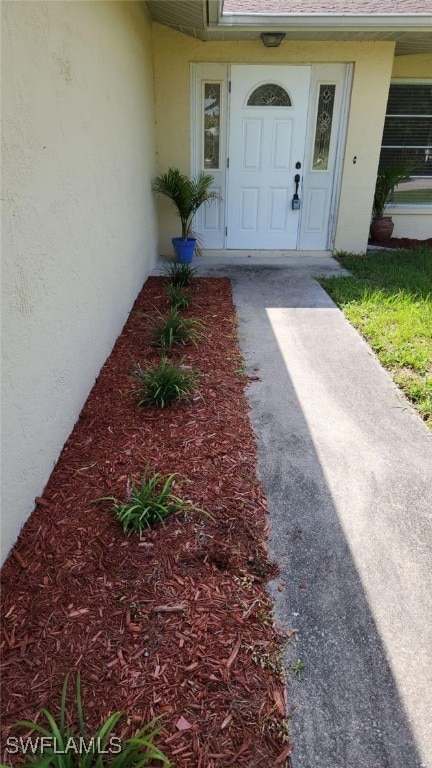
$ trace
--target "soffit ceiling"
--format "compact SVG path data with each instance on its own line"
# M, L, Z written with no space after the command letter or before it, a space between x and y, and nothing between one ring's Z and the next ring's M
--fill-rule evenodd
M258 13L275 14L303 14L310 13L314 14L371 15L389 15L398 14L407 15L432 13L432 0L348 0L299 0L223 0L223 13L233 13L254 14Z
M403 25L403 16L395 20L394 15L387 18L380 13L375 24L374 13L364 17L364 23L360 20L359 15L341 17L336 10L321 17L318 24L317 15L305 17L295 14L288 18L282 15L274 16L265 14L240 16L239 15L220 17L220 0L146 0L146 4L153 20L170 27L180 32L204 41L259 40L262 30L284 31L286 35L285 40L322 41L396 41L396 56L420 53L432 53L432 13L421 16L413 29ZM397 14L398 4L402 0L395 0L393 8ZM232 7L237 0L229 0L228 8ZM284 10L287 5L286 0L279 6ZM273 7L280 0L271 0ZM325 4L329 5L328 0L323 0L321 7ZM261 9L266 5L260 0Z

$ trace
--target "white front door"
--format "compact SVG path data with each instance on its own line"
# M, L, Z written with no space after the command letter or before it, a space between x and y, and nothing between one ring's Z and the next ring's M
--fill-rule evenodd
M259 65L234 65L231 69L231 81L228 182L227 186L226 247L233 249L296 249L298 241L300 210L292 208L292 200L296 191L295 176L299 177L298 195L301 201L301 180L303 172L311 66Z

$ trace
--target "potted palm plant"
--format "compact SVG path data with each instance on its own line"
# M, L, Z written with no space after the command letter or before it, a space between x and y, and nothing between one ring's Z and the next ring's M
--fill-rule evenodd
M201 172L193 179L180 172L178 168L170 168L167 172L155 178L152 184L153 191L169 198L175 204L181 223L181 237L173 237L172 241L177 260L181 262L191 262L197 242L197 238L192 229L192 223L194 216L200 207L212 200L220 199L220 195L215 191L210 189L213 179L212 175Z
M394 223L390 215L385 215L385 208L391 197L394 188L401 182L407 179L415 168L412 164L402 162L382 167L378 171L374 196L372 214L372 221L370 231L372 239L379 242L385 242L390 239L394 228Z

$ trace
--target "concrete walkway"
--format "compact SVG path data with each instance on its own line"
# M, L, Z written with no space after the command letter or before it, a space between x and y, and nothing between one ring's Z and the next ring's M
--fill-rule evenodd
M281 565L281 576L273 585L277 618L283 627L298 629L297 641L288 646L287 661L294 664L300 658L306 665L302 683L291 673L288 679L289 709L295 713L290 723L294 746L292 768L432 768L432 440L429 432L377 362L368 347L312 277L315 272L338 272L336 261L326 256L283 260L278 267L218 265L202 259L200 272L231 275L240 322L241 343L250 372L259 377L248 389L252 420L259 447L259 472L271 510L271 556Z

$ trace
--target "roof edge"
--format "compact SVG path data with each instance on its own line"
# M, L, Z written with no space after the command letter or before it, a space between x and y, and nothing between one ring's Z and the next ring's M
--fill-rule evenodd
M314 14L310 13L300 14L265 14L257 13L249 14L241 13L229 14L225 13L220 15L216 26L249 29L257 27L307 27L314 26L355 28L360 27L370 29L374 28L397 29L402 27L412 30L424 31L425 27L432 27L432 14L418 14L414 15L398 14L377 14L373 15L344 13L345 14Z

